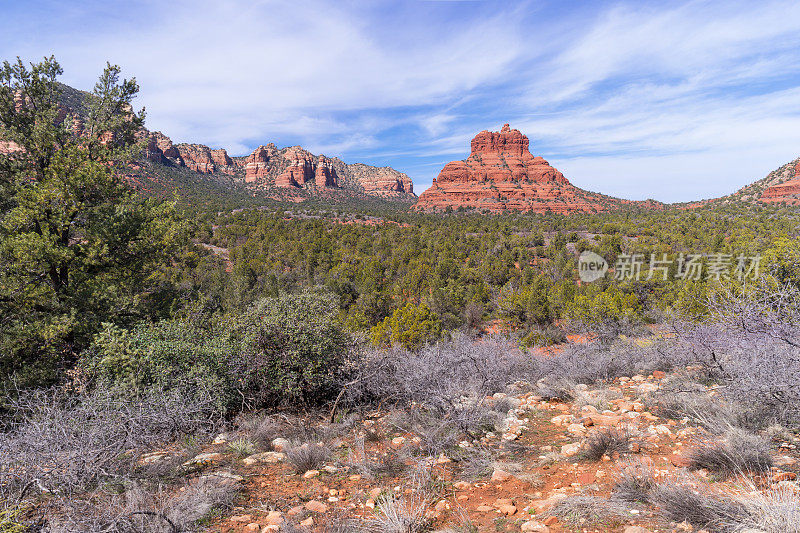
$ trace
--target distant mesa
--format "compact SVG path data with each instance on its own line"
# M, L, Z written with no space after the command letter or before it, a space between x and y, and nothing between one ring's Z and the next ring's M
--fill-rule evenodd
M585 191L574 186L542 157L532 155L529 149L529 138L505 123L499 132L481 131L471 140L471 153L466 160L447 163L433 182L432 187L421 194L413 209L423 211L437 211L462 208L497 212L505 210L514 210L544 213L549 212L565 214L579 212L596 212L636 204L652 208L663 207L659 202L632 202Z

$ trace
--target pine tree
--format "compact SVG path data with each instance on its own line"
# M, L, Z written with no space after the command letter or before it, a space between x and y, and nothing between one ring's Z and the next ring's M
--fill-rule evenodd
M63 70L52 56L28 68L22 61L4 62L0 71L0 137L13 151L0 157L0 181L4 198L0 204L0 386L12 379L22 386L44 384L56 378L105 321L128 321L142 314L161 281L159 275L179 241L174 206L139 199L120 177L121 166L142 148L135 141L143 125L144 111L133 112L131 102L139 90L135 80L119 80L120 67L108 65L88 100L85 127L81 129L61 105L61 86L56 80Z

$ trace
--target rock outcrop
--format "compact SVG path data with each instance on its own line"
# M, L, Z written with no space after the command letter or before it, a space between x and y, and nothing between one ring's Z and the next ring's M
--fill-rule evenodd
M277 149L273 143L258 148L244 160L244 182L251 190L290 189L303 189L317 192L327 190L336 189L396 200L412 200L416 198L413 192L413 184L407 175L389 167L376 167L358 163L347 164L337 158L332 158L322 155L315 155L299 146Z
M524 211L566 213L599 211L608 208L610 203L620 205L627 202L584 191L571 185L561 172L554 168L542 157L532 155L529 149L529 139L519 131L505 124L499 132L482 131L472 139L470 156L462 161L454 161L445 165L429 189L422 193L414 208L418 210L431 211L462 208L484 210L496 212L508 209Z
M245 183L251 183L266 179L269 174L270 164L270 160L277 155L277 149L275 145L271 143L266 146L260 146L245 159Z
M357 163L347 165L349 171L355 179L367 194L388 198L395 197L414 197L413 184L410 178L404 173L402 173L390 167L375 167Z
M197 172L209 174L214 172L231 173L234 171L234 164L232 159L228 155L225 149L211 149L205 145L195 144L180 144L175 147L180 155L184 165L188 168Z
M153 162L161 164L187 168L196 172L207 174L217 173L234 174L239 167L233 159L229 157L225 149L212 149L207 146L199 144L182 144L174 145L170 138L160 132L150 132L144 131L141 135L146 136L147 142L144 152L144 157Z
M767 187L760 196L760 201L766 203L784 203L790 205L800 205L800 160L793 165L794 176L790 179Z
M203 144L175 144L165 133L143 129L136 134L144 146L140 160L132 163L124 176L133 186L142 191L167 190L170 184L179 183L182 188L191 189L195 183L200 189L207 186L227 188L248 196L263 194L270 198L294 201L301 201L314 195L326 195L333 200L374 197L405 201L415 201L412 182L407 175L388 167L376 167L360 164L347 164L340 159L313 154L299 146L279 149L272 143L259 147L246 157L231 157L224 148L213 149ZM88 93L62 85L62 101L57 118L58 122L70 121L72 132L79 137L85 135L84 121L88 112ZM12 142L0 138L0 155L18 152L22 149ZM16 93L14 101L18 110L26 104L22 94ZM101 141L106 142L112 139L101 134ZM163 170L159 165L170 168Z
M772 171L763 178L743 187L734 193L723 197L702 201L706 205L733 204L739 203L754 204L777 204L800 205L800 157Z

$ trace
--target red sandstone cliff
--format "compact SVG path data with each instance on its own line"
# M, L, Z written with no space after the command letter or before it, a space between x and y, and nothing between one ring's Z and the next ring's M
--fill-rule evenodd
M617 204L630 203L587 192L575 187L556 169L541 157L532 155L529 149L529 139L519 131L505 124L499 132L482 131L472 139L470 156L466 160L447 163L434 181L432 187L422 193L414 209L426 211L433 211L461 207L495 212L508 209L524 211L565 213L602 210L607 208L610 201Z
M789 180L774 184L766 188L760 196L760 201L766 203L785 203L791 205L800 205L800 161L797 161L792 168L793 172L793 177Z
M346 190L389 199L402 200L414 199L413 184L408 176L389 167L375 167L358 163L347 164L337 158L330 158L323 155L317 156L298 146L279 149L273 143L258 148L244 159L244 183L253 191L266 191L273 188L284 189L304 189L316 192L335 189Z

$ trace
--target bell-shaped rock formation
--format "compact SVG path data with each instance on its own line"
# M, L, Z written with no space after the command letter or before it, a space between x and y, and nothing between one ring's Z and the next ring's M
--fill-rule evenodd
M505 124L499 132L482 131L472 139L470 156L462 161L454 161L445 165L429 189L423 192L414 208L418 210L431 211L453 208L461 208L487 210L495 212L507 209L526 211L567 213L585 211L598 211L604 209L609 198L584 191L570 184L563 174L541 157L532 155L529 149L529 139L519 131Z

